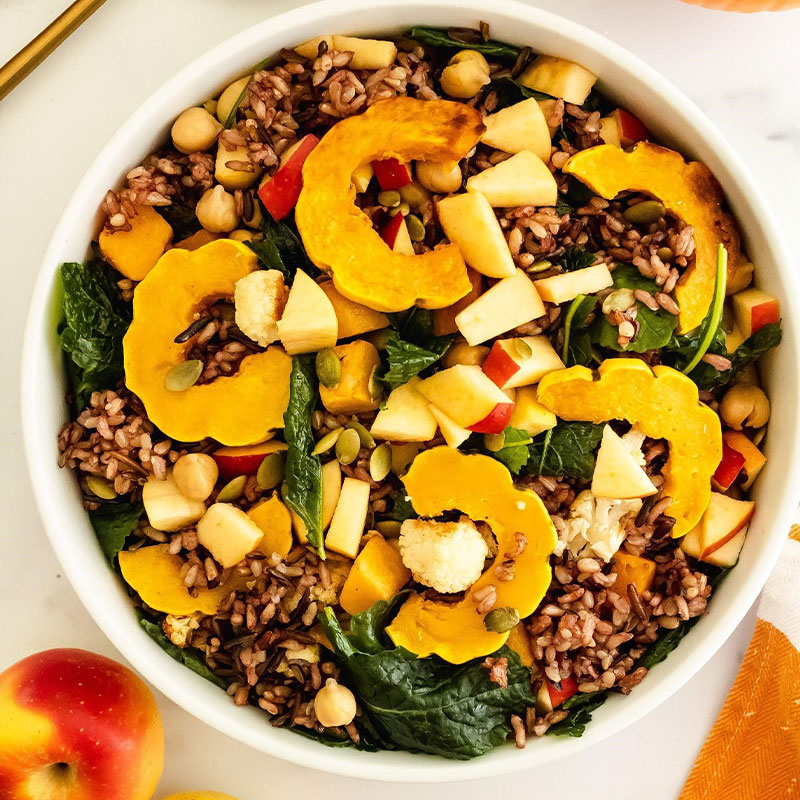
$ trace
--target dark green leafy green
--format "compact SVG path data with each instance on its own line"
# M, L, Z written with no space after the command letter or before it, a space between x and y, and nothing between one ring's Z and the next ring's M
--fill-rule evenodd
M570 711L570 715L560 722L555 724L548 729L547 734L559 736L568 736L577 738L583 735L586 725L592 720L592 713L604 703L608 696L608 690L595 692L576 694L564 701L562 708Z
M387 615L384 609L379 613L380 620L366 625L373 633L365 640L363 634L351 639L342 630L332 610L329 606L318 616L340 664L344 681L356 695L363 713L356 721L363 738L383 749L402 749L462 760L476 757L505 742L511 730L509 717L513 713L521 713L535 702L531 688L530 671L522 665L517 654L504 646L494 656L508 658L508 687L504 689L490 680L488 671L481 666L482 658L459 665L448 664L437 657L419 658L403 648L387 649L381 644L377 630ZM371 651L362 651L354 642L368 646Z
M522 100L531 98L539 100L551 99L550 96L543 93L524 86L517 81L510 77L503 77L491 81L487 88L491 91L495 92L498 98L495 110L499 110L522 101Z
M571 214L574 210L573 206L569 202L564 195L560 194L559 193L555 208L556 212L559 216L563 216L565 214Z
M586 268L593 265L597 259L596 254L587 251L576 245L570 245L565 248L564 253L555 260L563 270L568 272Z
M172 242L178 242L192 235L200 230L201 226L193 208L189 206L174 202L167 206L157 206L153 208L169 223L173 230Z
M180 648L173 644L163 631L160 625L147 619L139 613L139 623L146 632L168 655L208 681L223 689L227 689L228 682L213 673L206 664L201 653L197 650L192 648Z
M590 481L594 471L596 450L602 437L603 426L585 422L561 422L557 426L534 438L529 448L530 455L526 468L527 473L561 477L572 477Z
M452 36L449 29L445 28L425 26L413 26L405 32L405 36L424 45L439 47L476 50L486 56L515 61L521 49L509 44L493 40L485 41L480 40L473 42L460 41Z
M386 627L394 616L402 601L406 599L408 591L399 593L387 601L378 601L365 611L356 614L351 618L347 635L350 642L355 649L367 654L375 654L393 646L385 633Z
M378 377L392 389L396 388L405 383L418 374L435 363L444 355L452 340L452 336L432 337L425 347L401 339L397 331L390 331L387 336L385 353L388 360L388 366L386 372Z
M324 559L324 547L322 527L322 473L319 456L310 455L315 443L311 425L311 416L317 403L318 393L313 355L294 356L290 381L290 395L287 410L284 415L284 438L288 445L284 484L284 499L289 507L296 512L306 525L309 543L317 549Z
M593 360L592 343L591 336L586 326L588 317L594 310L597 303L597 297L580 294L574 298L567 311L564 321L564 340L562 350L562 359L567 367L575 365L589 366Z
M576 209L588 205L595 194L584 184L572 176L568 176L566 183L566 191L559 194L559 198L562 198L565 203L569 204L570 209Z
M82 409L87 405L92 391L113 388L123 376L123 362L122 339L131 321L131 306L122 300L110 268L102 262L93 261L85 263L65 263L60 267L63 290L62 307L64 318L59 334L61 345L68 357L68 365L77 408Z
M417 514L414 510L410 500L406 496L405 491L401 489L397 489L391 493L392 505L390 512L391 518L402 522L407 519L417 518Z
M119 502L108 502L89 512L89 517L102 550L109 562L113 562L117 554L123 547L126 539L134 530L144 511L143 505L139 503Z
M301 269L314 277L319 271L310 261L292 219L290 218L275 222L267 211L263 211L261 229L263 236L262 240L246 242L247 246L256 254L262 268L278 270L283 274L287 283L291 284L297 269Z
M529 459L529 451L528 447L533 441L532 437L525 431L512 427L507 427L504 431L504 446L498 451L485 450L486 454L491 456L503 463L512 473L519 474Z

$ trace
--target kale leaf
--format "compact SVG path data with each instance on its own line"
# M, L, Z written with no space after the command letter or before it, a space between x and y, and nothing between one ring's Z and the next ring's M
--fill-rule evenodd
M583 735L586 725L591 721L593 712L605 702L609 694L607 690L595 692L576 694L564 701L562 708L571 712L566 718L550 727L546 733L558 736L568 736L577 738Z
M491 81L487 88L496 93L498 99L496 107L496 111L530 98L541 100L552 99L549 95L543 93L529 88L523 85L511 77L502 77Z
M378 377L392 389L406 383L412 378L439 360L449 347L452 340L452 336L433 337L425 347L401 339L397 331L390 331L387 337L385 353L388 360L388 367L385 373Z
M122 339L130 324L132 307L122 300L110 268L102 262L92 261L85 263L68 262L61 265L61 279L63 287L62 307L64 318L59 334L62 348L68 356L68 365L77 408L82 409L87 405L92 391L113 388L123 376L123 360Z
M294 356L290 378L290 394L288 406L284 416L284 437L288 447L285 472L285 502L305 522L309 542L324 559L324 545L321 521L322 515L322 472L319 456L310 455L315 443L311 425L311 416L315 408L318 394L313 356Z
M567 311L564 321L564 341L562 351L562 359L567 367L575 365L589 366L594 359L591 336L587 328L587 320L597 305L598 297L579 294L574 298Z
M561 422L553 428L534 438L529 448L530 455L526 468L527 473L550 476L578 478L589 481L594 473L595 459L594 453L602 437L603 426L585 422Z
M390 496L393 502L390 512L391 518L401 522L407 519L417 518L417 514L414 510L410 500L408 500L404 490L398 489L392 492Z
M223 679L212 672L206 664L200 651L192 648L180 648L173 644L163 631L160 625L149 620L137 612L139 616L139 624L152 639L171 657L185 666L203 678L223 689L227 689L228 683Z
M486 450L486 454L491 456L503 463L512 473L519 474L528 461L530 456L528 447L533 441L532 437L525 431L512 427L507 427L504 431L504 444L502 448L496 451Z
M201 226L194 209L186 205L174 202L169 205L153 207L155 211L161 215L170 225L173 231L172 238L174 242L178 242L192 235L200 230Z
M476 757L505 742L511 730L510 717L511 713L521 713L535 702L531 689L530 672L515 653L505 646L494 655L508 659L508 687L504 689L490 680L488 671L481 665L483 657L460 665L450 664L435 656L420 658L401 647L388 649L378 639L378 629L385 624L386 609L379 609L378 619L361 626L373 632L365 638L363 631L350 638L343 631L329 606L318 617L341 665L344 681L356 694L363 713L356 721L363 739L384 749L402 749L464 760ZM364 652L358 645L365 645L369 650Z
M596 254L587 251L576 245L570 245L565 248L564 253L555 260L565 272L574 271L590 267L596 262L597 258Z
M426 26L413 26L405 32L405 36L424 45L439 47L476 50L486 56L510 60L516 60L520 52L520 48L509 44L493 40L485 41L480 40L467 42L452 37L450 29Z
M269 213L263 210L261 228L263 239L245 243L257 255L261 268L278 270L282 273L287 283L291 283L298 268L313 276L318 275L318 269L310 262L292 218L277 221L273 220Z
M95 510L89 511L89 517L102 550L109 562L113 562L118 553L124 545L126 539L136 527L144 511L143 505L139 503L117 502L109 502L101 505Z

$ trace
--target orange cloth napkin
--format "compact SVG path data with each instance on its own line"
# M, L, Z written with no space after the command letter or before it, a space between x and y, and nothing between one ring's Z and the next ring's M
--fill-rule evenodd
M680 795L680 800L717 800L724 797L739 800L800 800L800 525L794 525L777 565L766 584L759 607L755 631L739 672L716 722Z

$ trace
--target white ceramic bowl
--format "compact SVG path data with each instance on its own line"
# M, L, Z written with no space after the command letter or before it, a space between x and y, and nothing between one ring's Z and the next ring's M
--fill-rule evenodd
M509 745L468 763L404 753L365 753L349 749L331 749L285 730L272 729L257 709L235 707L226 694L171 659L140 629L123 588L105 562L81 504L74 475L57 468L56 436L66 416L64 369L56 335L55 273L63 261L83 259L99 222L97 208L107 188L113 186L166 136L172 120L185 107L200 102L270 53L323 33L342 32L365 34L398 31L413 24L475 26L480 18L490 23L493 37L580 62L599 76L599 88L641 117L659 139L707 163L724 187L745 238L748 253L757 265L758 284L779 297L786 312L799 294L789 255L770 219L770 211L728 143L693 104L650 67L600 35L555 15L508 0L407 0L340 0L302 7L262 23L225 42L174 76L130 117L102 151L77 188L54 233L42 265L29 316L23 359L23 420L28 460L41 514L54 549L84 606L123 655L154 685L182 707L224 733L272 755L334 773L391 781L446 781L485 776L546 763L577 752L608 737L641 717L677 690L715 653L753 603L778 555L795 510L800 458L798 447L798 316L784 318L784 343L768 360L764 375L774 407L767 445L769 460L755 491L758 507L739 564L713 598L709 612L665 663L658 665L630 697L614 696L601 708L581 739L545 737L519 752Z

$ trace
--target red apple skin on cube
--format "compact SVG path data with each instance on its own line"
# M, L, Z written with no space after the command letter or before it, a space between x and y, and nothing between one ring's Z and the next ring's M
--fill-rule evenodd
M723 439L722 458L712 478L716 486L722 491L727 491L734 482L744 466L745 458L741 453L730 446Z
M265 181L258 191L258 195L267 210L275 221L279 221L285 217L294 209L303 186L302 167L307 157L320 141L314 134L308 134L302 139L297 148L282 166L278 170L271 180Z
M288 449L284 443L275 441L268 441L257 445L236 447L222 447L211 454L218 467L220 476L224 480L229 480L242 475L255 475L266 455Z
M373 161L372 164L375 176L382 190L396 190L411 183L412 179L408 166L399 162L395 157Z
M623 148L628 147L638 142L649 138L649 132L645 125L634 115L622 108L616 108L609 116L615 118L617 122L620 136L620 143Z
M571 675L562 679L559 684L555 684L545 678L552 706L556 708L566 700L578 692L578 683L574 676Z
M484 362L482 367L485 374L499 387L503 388L508 381L516 374L519 369L518 364L501 344L501 340L495 341L489 354Z
M779 322L780 316L780 304L776 298L759 289L750 288L733 295L732 301L736 321L745 339L766 325Z
M163 769L164 741L162 722L155 699L143 682L127 668L101 655L78 649L54 649L28 656L0 674L0 796L6 800L150 800Z
M755 502L738 500L716 492L712 492L711 500L702 520L701 527L702 550L699 557L703 560L720 548L733 538L744 528L748 525L755 511Z
M393 248L400 228L404 221L401 214L396 214L395 216L390 218L381 228L379 233L384 242L391 248Z
M564 364L555 351L547 338L543 336L527 336L499 340L494 343L489 355L483 365L484 372L502 389L509 389L534 384L549 372L564 368ZM530 351L528 356L520 356L515 349L518 338Z
M467 427L472 431L476 433L492 434L502 432L508 425L514 410L514 402L507 403L499 403L486 417L475 424Z

